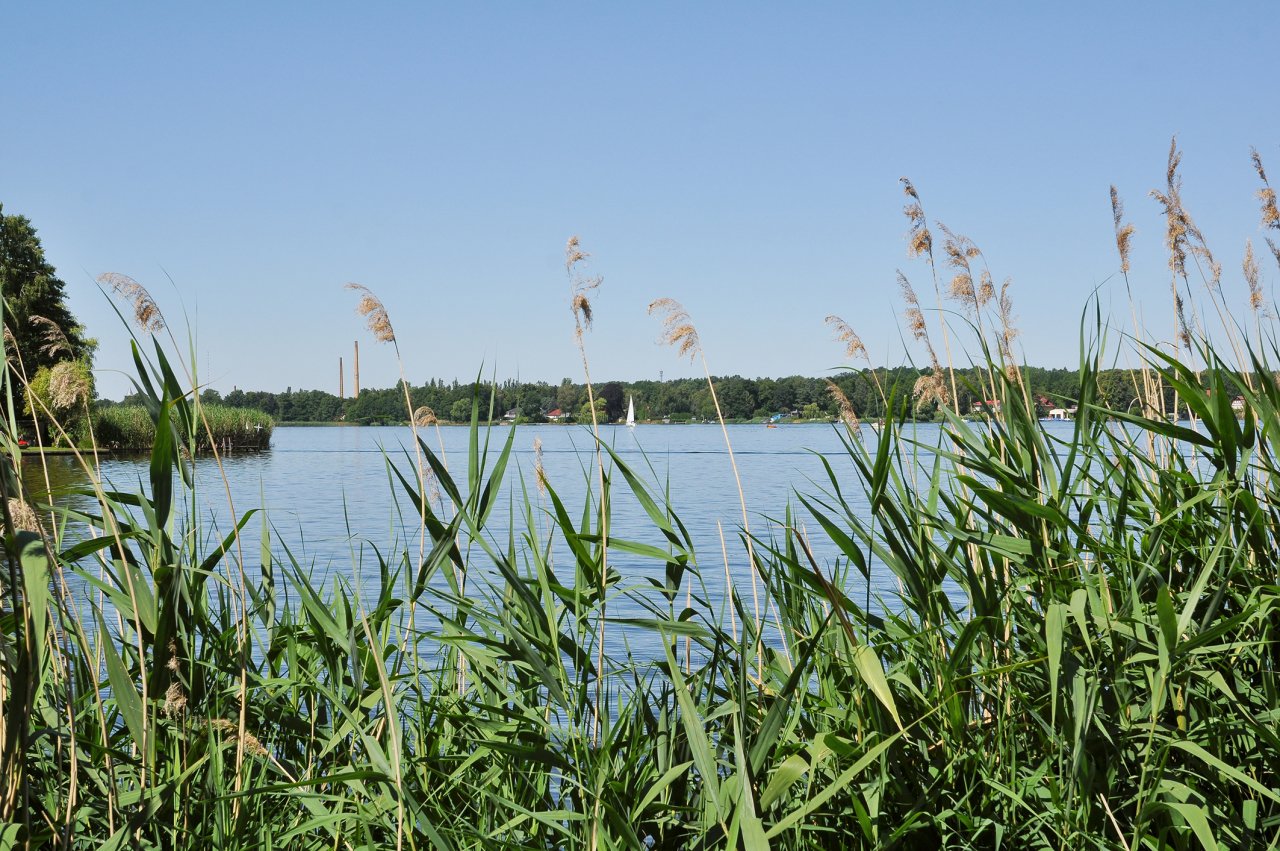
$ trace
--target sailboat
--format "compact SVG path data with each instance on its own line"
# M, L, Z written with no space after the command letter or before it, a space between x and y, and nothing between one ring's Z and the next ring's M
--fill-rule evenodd
M634 399L629 396L628 408L626 420L626 425L629 427L634 428L636 424L635 420Z

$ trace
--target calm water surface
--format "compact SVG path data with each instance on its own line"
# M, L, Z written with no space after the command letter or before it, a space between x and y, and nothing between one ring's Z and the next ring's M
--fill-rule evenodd
M413 479L412 434L407 427L280 427L275 431L270 450L225 457L224 467L236 515L261 506L272 528L277 558L287 550L316 576L357 578L378 575L371 547L385 554L407 547L417 559L417 510L389 469L392 463ZM634 428L607 426L602 434L623 460L659 492L668 491L674 509L691 533L712 606L720 606L725 592L725 570L717 524L724 526L731 575L745 599L750 582L745 552L738 540L741 518L737 489L720 427L712 425L640 425ZM841 481L844 495L863 517L869 511L836 431L829 425L729 426L754 535L767 537L793 505L799 521L809 523L816 553L829 569L837 554L794 498L796 490L809 496L831 488L820 456L826 456ZM580 518L593 461L590 432L578 426L521 426L515 429L511 467L491 522L494 539L505 550L511 514L515 510L517 536L524 525L519 516L523 489L542 508L550 503L534 489L534 440L541 440L545 475L575 519ZM198 512L207 531L230 529L232 515L217 468L209 457L197 461ZM619 475L613 489L612 536L665 546ZM148 472L145 458L113 458L102 462L102 477L117 491L145 490ZM446 461L464 486L469 430L462 426L423 431L433 449L442 440ZM610 562L630 582L643 585L645 576L661 577L663 566L651 560L616 552ZM68 458L50 459L54 487L82 486L83 478ZM245 555L251 569L259 562L260 522L255 518L246 529ZM893 595L897 581L884 569L872 574L871 596ZM511 429L501 426L490 431L491 458L495 458ZM937 442L938 426L919 426L917 438L928 446ZM867 590L859 575L849 592L860 598ZM77 499L63 495L55 498L64 505ZM537 518L544 530L549 523L544 513ZM1070 422L1049 426L1069 430ZM867 441L875 436L864 428Z

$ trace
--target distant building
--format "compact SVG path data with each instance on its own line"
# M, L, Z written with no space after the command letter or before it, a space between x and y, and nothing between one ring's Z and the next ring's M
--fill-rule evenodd
M1066 409L1060 408L1054 408L1049 411L1048 418L1051 420L1069 420L1071 417L1071 412Z
M546 416L549 421L556 422L560 422L566 419L567 415L559 408L554 408L546 413Z

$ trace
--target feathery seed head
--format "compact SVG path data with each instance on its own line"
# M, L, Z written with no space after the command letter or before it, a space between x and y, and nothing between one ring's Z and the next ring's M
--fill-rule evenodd
M1280 211L1277 207L1276 193L1271 187L1267 186L1257 191L1257 195L1261 203L1261 219L1264 227L1280 229Z
M662 344L676 348L679 356L688 355L691 359L701 351L698 333L688 313L680 303L670 298L659 298L651 303L648 308L648 315L659 314L663 316L663 329Z
M936 367L931 373L919 376L913 387L913 395L919 403L926 404L934 400L940 405L946 405L949 401L945 378L941 371Z
M53 321L45 317L33 314L29 319L30 324L43 330L39 333L42 343L39 352L51 358L60 352L71 354L71 348L70 343L62 329Z
M850 432L856 435L860 435L860 423L851 403L844 391L833 381L827 378L826 382L829 394L837 404L840 417Z
M539 493L545 495L547 491L547 481L546 472L543 463L543 444L540 437L535 437L533 444L535 459L535 474L536 486Z
M866 348L855 331L846 322L836 315L829 315L825 321L834 330L837 341L845 344L845 356L849 358L860 357L870 360Z
M985 269L981 272L979 289L975 297L976 306L980 308L990 302L995 295L995 290L990 272Z
M1243 273L1250 292L1249 298L1250 308L1256 313L1264 307L1264 300L1259 280L1259 269L1255 257L1251 240L1247 240L1245 255L1243 261Z
M7 502L9 514L15 530L39 533L42 531L38 516L28 503L16 497L10 497Z
M900 178L900 182L903 186L904 194L914 199L919 200L918 194L911 181L906 177Z
M1130 269L1130 256L1131 240L1134 233L1134 226L1123 222L1124 206L1116 188L1113 184L1110 188L1111 203L1113 214L1114 230L1117 248L1120 256L1122 273L1127 273Z
M952 279L949 286L949 296L953 299L965 302L968 306L976 303L976 294L971 276L966 272L959 272Z
M50 402L56 410L68 410L88 400L91 390L89 382L82 368L73 361L61 361L52 367L49 374L49 384Z
M359 293L361 297L356 309L357 313L366 318L368 328L378 342L385 342L396 343L396 337L386 309L382 302L366 287L357 283L348 283L345 288Z
M142 285L130 277L117 273L105 273L96 278L99 283L111 288L114 294L131 303L134 313L135 322L142 331L154 333L164 329L165 325L161 312L149 293Z
M413 411L413 417L414 425L418 427L424 427L437 424L438 420L436 415L432 408L428 406L422 406Z
M187 703L187 697L179 682L175 680L169 686L166 693L162 711L165 716L171 718L177 717L185 710Z

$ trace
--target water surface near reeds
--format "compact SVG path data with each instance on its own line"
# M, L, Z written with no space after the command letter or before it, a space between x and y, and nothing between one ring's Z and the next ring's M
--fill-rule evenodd
M376 550L384 555L418 548L418 512L387 465L391 463L413 478L412 432L406 427L290 427L276 430L269 450L225 455L221 462L237 516L261 506L271 530L273 556L280 561L292 555L325 586L338 576L366 586L377 581ZM718 608L725 598L726 574L719 529L723 528L731 578L741 594L749 596L750 575L740 535L741 511L722 431L714 425L604 427L601 438L658 493L668 492L671 505L691 534L710 604ZM755 424L728 426L741 474L753 536L767 541L775 535L791 504L795 523L811 527L815 554L832 576L838 551L795 501L795 492L814 497L831 488L822 457L849 486L843 495L864 518L871 509L857 487L837 430L827 425L789 425L771 429ZM540 533L545 533L550 502L535 486L535 439L541 442L541 462L547 478L572 516L580 516L594 462L590 430L578 426L515 426L511 464L487 534L504 550L514 514L517 547L522 546L524 493L533 504ZM214 458L203 455L195 466L202 532L210 544L232 527L226 493ZM664 543L619 475L612 490L611 536L660 546ZM146 491L149 459L144 455L103 458L100 469L105 486L124 492ZM462 427L419 430L425 442L443 456L456 479L465 482L469 429ZM74 458L48 459L56 503L94 510L92 499L67 495L65 489L85 486L85 477ZM646 577L660 578L662 564L617 550L610 563L630 584L647 588ZM244 529L242 552L251 573L260 565L261 521L254 517ZM873 563L870 598L889 598L899 590L891 572ZM931 424L905 425L903 434L926 447L937 446L941 427ZM489 434L491 459L510 435L510 427L494 427ZM869 589L854 571L845 592L862 600ZM40 472L34 463L25 472L32 490L44 491ZM624 617L642 615L634 601L623 601L613 614ZM933 454L920 450L919 468L922 479L928 476ZM1045 423L1046 429L1069 436L1072 422ZM650 641L653 634L638 630L627 638ZM864 425L863 439L874 446L875 431ZM66 540L80 538L80 530L67 528Z

